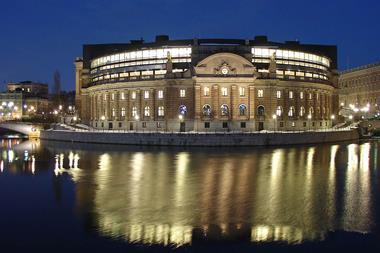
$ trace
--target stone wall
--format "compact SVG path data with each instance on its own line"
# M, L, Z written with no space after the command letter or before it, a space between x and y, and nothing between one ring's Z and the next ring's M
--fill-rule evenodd
M42 131L39 138L47 140L67 141L72 142L115 144L138 145L156 145L179 146L256 146L279 145L308 144L345 141L358 140L359 135L357 130L337 131L306 132L258 133L150 133L116 132L78 132L54 130Z

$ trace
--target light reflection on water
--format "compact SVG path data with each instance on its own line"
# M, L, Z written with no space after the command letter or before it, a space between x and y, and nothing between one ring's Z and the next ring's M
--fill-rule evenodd
M120 148L104 151L104 146L98 149L75 147L47 143L44 147L50 152L52 164L51 170L57 178L67 175L75 182L77 200L76 204L80 214L92 213L90 219L92 224L101 235L124 239L130 242L169 244L179 245L190 244L195 241L213 239L221 240L235 238L242 240L255 242L284 241L290 243L300 243L306 240L323 240L329 231L342 230L346 231L371 232L375 227L373 187L377 161L377 142L280 148L246 148L230 150L206 149L191 150L171 149L154 149ZM0 163L1 173L21 171L38 175L40 168L36 164L43 150L40 144L27 142L15 143L3 142L2 155Z

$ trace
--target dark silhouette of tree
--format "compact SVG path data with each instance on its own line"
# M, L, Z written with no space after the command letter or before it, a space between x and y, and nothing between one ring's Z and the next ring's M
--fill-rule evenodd
M54 101L55 105L59 105L61 102L61 79L60 74L58 70L56 70L54 74L54 91L53 89Z

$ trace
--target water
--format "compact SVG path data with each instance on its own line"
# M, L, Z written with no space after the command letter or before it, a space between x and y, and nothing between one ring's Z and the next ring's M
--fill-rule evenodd
M143 252L147 251L162 252L171 251L196 252L208 252L257 249L264 251L319 249L373 249L379 246L380 229L378 156L380 141L271 148L199 148L195 149L93 145L53 142L25 141L18 139L2 139L0 167L0 247L14 252L35 249L42 251L84 251Z

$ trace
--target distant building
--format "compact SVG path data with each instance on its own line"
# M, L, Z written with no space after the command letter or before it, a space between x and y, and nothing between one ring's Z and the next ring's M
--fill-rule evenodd
M35 82L29 81L24 81L22 82L16 83L12 82L8 83L7 87L7 91L10 92L21 92L26 95L28 96L35 97L48 98L48 84Z
M11 82L7 84L7 90L8 94L21 94L22 101L23 105L23 116L31 116L35 114L43 114L49 112L49 107L50 103L48 97L48 84L36 82L28 81L24 81L22 82Z
M380 61L379 63L371 64L362 66L344 71L340 73L339 82L339 100L341 107L351 108L359 110L365 107L369 107L369 111L373 112L378 110L380 105Z

